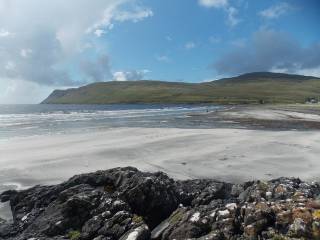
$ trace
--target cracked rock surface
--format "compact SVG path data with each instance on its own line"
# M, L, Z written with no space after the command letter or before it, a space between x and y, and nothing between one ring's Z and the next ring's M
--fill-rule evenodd
M269 239L273 240L292 239L320 239L320 185L316 183L307 183L295 178L280 178L266 182L262 181L255 181L238 184L226 183L208 179L200 179L180 181L174 180L161 172L151 173L143 172L131 167L125 167L85 174L77 175L65 182L54 186L36 186L27 190L17 191L11 190L1 193L0 198L2 202L10 201L13 218L13 222L7 222L0 219L0 239L27 240L58 239L111 240L174 240L190 239L197 240L252 239Z

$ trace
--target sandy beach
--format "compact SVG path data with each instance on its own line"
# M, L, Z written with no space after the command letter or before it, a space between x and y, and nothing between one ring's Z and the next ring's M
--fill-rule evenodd
M258 179L267 180L279 177L298 177L307 181L319 180L320 130L319 108L293 108L238 106L224 108L220 111L210 112L206 114L192 115L183 120L191 123L196 122L197 128L155 127L134 127L96 128L75 132L55 133L32 136L4 138L0 140L0 192L9 189L23 189L39 184L44 185L60 183L76 174L117 167L133 166L143 171L162 171L176 179L210 178L230 182L240 182ZM0 203L0 217L10 219L11 213L8 206Z
M172 177L181 179L192 178L213 178L232 182L256 179L269 179L284 176L291 176L300 177L305 180L317 180L320 167L319 159L320 149L320 131L307 132L303 131L271 131L236 129L187 129L165 128L117 128L103 131L80 134L57 135L10 139L0 143L0 172L2 187L10 188L15 186L20 188L31 186L35 184L51 184L63 181L75 174L120 166L133 166L146 171L155 171L160 170L166 172Z

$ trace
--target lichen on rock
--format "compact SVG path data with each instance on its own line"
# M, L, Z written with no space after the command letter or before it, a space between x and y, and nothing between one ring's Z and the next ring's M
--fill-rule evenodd
M181 240L185 239L200 240L249 239L320 239L320 204L319 200L320 186L316 183L307 183L295 178L281 178L269 181L253 181L240 184L227 183L208 179L200 179L180 181L169 178L166 174L159 172L155 173L141 172L133 167L118 168L75 176L63 183L52 186L38 186L22 191L6 191L0 195L0 201L10 201L13 217L13 224L0 219L0 239L18 240L23 239L52 239L111 240Z

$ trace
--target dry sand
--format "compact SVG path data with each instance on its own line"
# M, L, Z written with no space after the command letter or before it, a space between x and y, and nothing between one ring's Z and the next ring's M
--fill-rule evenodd
M31 186L35 184L51 184L63 181L75 174L120 166L134 166L142 170L151 171L161 170L173 177L182 179L191 178L214 178L231 182L255 179L269 179L284 176L291 176L300 177L305 180L318 180L320 168L320 131L272 131L237 129L187 129L165 128L116 128L97 132L74 134L29 137L25 138L15 138L0 142L0 183L6 184L8 188Z

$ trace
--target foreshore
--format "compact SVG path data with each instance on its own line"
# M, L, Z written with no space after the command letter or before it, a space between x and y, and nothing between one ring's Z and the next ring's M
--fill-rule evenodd
M58 134L13 138L0 142L0 190L11 188L23 188L37 184L55 184L65 180L75 174L121 166L134 166L145 171L154 171L161 170L178 179L203 178L212 178L232 182L241 182L256 179L270 179L283 176L288 177L292 176L301 178L305 180L317 180L320 167L318 159L320 152L320 131L316 128L320 123L320 107L314 106L289 106L241 106L227 107L219 111L206 113L202 115L190 116L190 121L199 120L200 126L203 122L210 123L220 123L221 127L201 129L161 128L117 128L94 130L90 132Z
M307 131L314 130L320 130L320 104L292 104L290 105L250 105L228 106L216 112L207 114L206 118L221 122L227 123L231 126L238 128L243 128L257 130L257 129L266 130L278 130L276 131L291 130Z
M284 176L290 176L299 177L305 180L317 180L320 167L319 159L320 151L320 131L277 131L217 128L219 129L188 129L166 128L116 128L95 132L76 134L67 134L10 139L0 144L1 159L0 168L2 188L23 188L37 184L52 184L60 182L75 174L121 166L134 166L145 171L154 171L161 170L178 179L201 178L212 178L231 182L246 181L254 179L269 179Z

